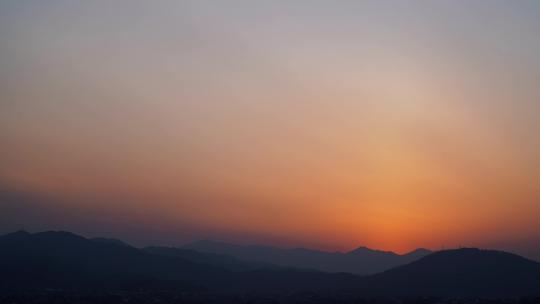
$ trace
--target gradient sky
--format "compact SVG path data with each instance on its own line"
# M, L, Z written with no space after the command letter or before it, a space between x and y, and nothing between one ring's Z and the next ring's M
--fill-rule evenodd
M85 234L119 237L136 244L177 244L203 238L239 242L312 247L330 250L348 250L360 245L402 252L418 247L486 246L507 249L540 259L540 1L98 1L65 1L1 1L0 8L0 179L1 196L0 231L5 232L23 227L30 230L64 229Z

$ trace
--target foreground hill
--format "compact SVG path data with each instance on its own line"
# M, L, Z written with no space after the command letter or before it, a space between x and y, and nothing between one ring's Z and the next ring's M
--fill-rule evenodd
M536 295L540 294L540 264L517 255L505 252L490 250L482 250L474 248L459 249L436 252L410 264L398 267L377 275L371 276L369 284L372 290L377 290L383 293L389 290L396 294L407 295L429 295L448 296L463 295L478 296L482 295L491 296Z
M335 252L329 252L300 248L287 249L268 246L254 245L239 245L221 242L217 242L208 240L204 240L191 243L184 246L184 248L208 253L229 255L247 261L254 261L276 265L300 268L315 269L326 272L346 272L361 275L372 274L384 271L397 266L407 264L431 253L428 249L418 249L402 256L392 252L375 250L364 247L360 247L347 253Z

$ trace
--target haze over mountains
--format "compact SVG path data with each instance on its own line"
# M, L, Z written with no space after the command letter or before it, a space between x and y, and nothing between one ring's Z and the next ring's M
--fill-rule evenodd
M344 292L366 296L374 295L497 296L523 296L540 294L540 264L516 255L498 251L473 249L469 248L435 252L410 263L374 275L364 276L342 273L332 273L244 260L236 257L214 253L206 253L184 248L151 247L140 249L132 247L120 241L105 238L89 239L67 232L53 232L31 233L20 231L0 237L0 290L26 290L52 288L59 290L149 290L253 292L262 291L285 292L291 291ZM335 255L345 257L366 252L377 255L381 253L362 249ZM288 252L288 250L264 247L268 252ZM316 256L323 253L308 252ZM294 253L299 249L291 249Z
M265 262L277 265L295 267L316 269L321 271L330 272L346 272L363 275L376 273L401 265L414 261L431 253L429 250L422 248L417 249L409 253L403 255L399 255L393 252L375 250L365 247L359 247L346 253L321 251L303 248L296 248L288 249L259 245L239 245L208 240L202 240L185 245L184 248L210 253L225 254L249 261Z

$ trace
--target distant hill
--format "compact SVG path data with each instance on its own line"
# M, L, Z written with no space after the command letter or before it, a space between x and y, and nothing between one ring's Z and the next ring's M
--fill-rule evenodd
M120 246L131 247L130 245L120 240L111 238L96 237L96 238L89 239L95 242L98 242L111 244L115 244Z
M373 276L369 278L370 290L378 290L382 293L386 294L390 291L397 294L406 295L415 295L464 296L468 295L475 296L483 295L490 296L535 295L540 294L540 264L517 255L499 251L489 250L482 250L474 248L459 249L442 251L431 254L407 265L401 266Z
M208 264L221 267L231 271L244 271L266 269L274 269L278 267L271 264L259 262L253 262L245 261L229 255L201 252L195 250L182 248L168 247L151 246L141 249L145 252L157 255L181 258L192 262Z
M329 252L300 248L286 249L274 247L257 245L239 245L208 240L202 240L185 245L183 248L197 250L197 251L218 254L226 254L247 261L255 261L290 267L313 269L328 272L345 272L363 275L376 273L401 265L407 264L431 253L428 249L418 249L402 256L392 252L375 250L365 247L360 247L347 253L335 252Z

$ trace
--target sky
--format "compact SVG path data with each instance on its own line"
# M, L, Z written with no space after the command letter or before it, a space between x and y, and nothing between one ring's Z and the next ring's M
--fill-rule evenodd
M328 250L350 250L360 245L403 253L418 247L436 249L463 246L478 246L508 250L540 259L540 74L540 3L536 1L104 1L0 1L0 212L0 233L23 228L35 231L54 229L121 238L136 245L159 244L176 245L199 239L287 246L304 246Z

